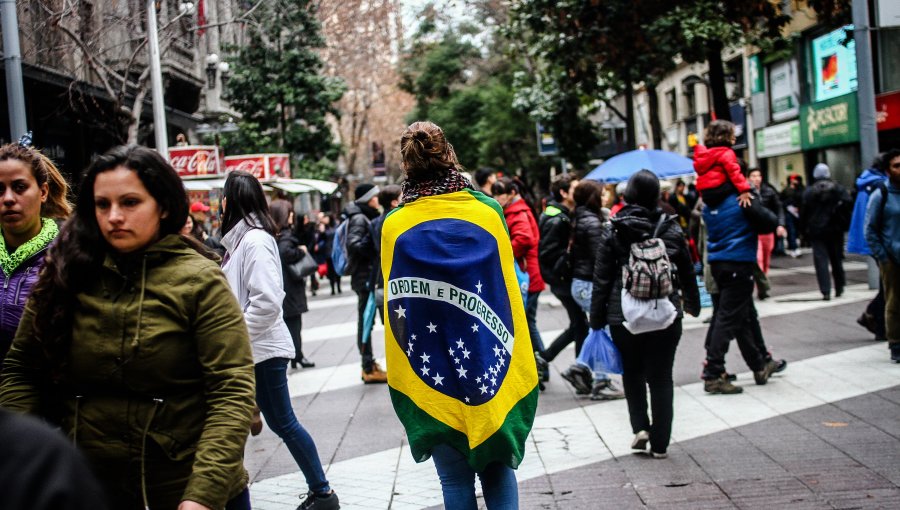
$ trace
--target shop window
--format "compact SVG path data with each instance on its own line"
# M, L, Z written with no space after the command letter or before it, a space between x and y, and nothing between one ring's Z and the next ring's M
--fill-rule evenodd
M683 86L683 91L685 100L686 112L686 116L690 117L696 115L696 103L695 86L692 84Z
M886 92L900 90L900 61L897 57L900 53L900 29L883 29L879 32L880 76L880 92Z
M665 93L666 97L666 102L668 106L668 110L670 122L670 124L674 124L678 119L677 98L675 89L671 89Z

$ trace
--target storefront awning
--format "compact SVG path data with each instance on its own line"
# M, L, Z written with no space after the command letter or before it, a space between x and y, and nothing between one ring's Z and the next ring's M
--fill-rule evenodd
M313 179L292 179L289 181L305 185L310 187L322 194L333 194L338 185L336 183L328 181Z
M225 178L214 178L212 179L183 179L184 188L188 191L210 191L214 189L222 189L224 186Z
M265 184L271 188L294 194L305 193L317 190L308 185L297 182L292 182L296 180L281 179L283 180L266 182Z

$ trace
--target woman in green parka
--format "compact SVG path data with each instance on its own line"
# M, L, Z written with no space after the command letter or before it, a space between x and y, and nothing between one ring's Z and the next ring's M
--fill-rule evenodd
M253 364L247 330L240 310L216 261L200 244L178 234L188 214L184 187L172 167L153 150L137 146L118 147L95 160L82 180L74 214L49 252L45 267L29 301L0 376L0 405L13 410L37 414L60 426L84 452L106 490L111 509L249 509L248 478L241 461L254 403Z

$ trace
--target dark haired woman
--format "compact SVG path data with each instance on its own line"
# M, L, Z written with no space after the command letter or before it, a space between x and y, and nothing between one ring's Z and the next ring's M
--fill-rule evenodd
M511 309L513 302L506 290L492 292L487 286L515 288L515 282L507 275L493 273L502 256L511 257L511 247L505 235L488 234L498 242L481 242L477 235L503 231L503 218L497 202L476 191L462 174L455 152L439 127L429 122L415 122L401 136L401 167L406 177L402 187L402 205L384 221L383 235L385 279L390 277L399 260L416 259L409 266L455 285L471 280L471 288L476 288L474 273L480 271L477 289L499 309ZM401 340L386 344L390 364L389 381L393 403L410 439L410 449L418 463L432 457L441 482L445 508L456 510L478 510L474 479L480 478L486 507L491 510L518 508L517 484L514 472L524 454L524 442L533 422L537 380L531 360L530 346L515 345L507 365L515 374L516 384L528 394L521 396L507 381L514 378L504 376L497 387L497 395L503 393L521 404L521 413L491 412L491 399L481 400L484 412L474 415L468 413L470 396L434 393L429 406L430 415L411 413L405 396L420 394L422 381L403 356ZM441 385L448 388L461 383L466 373L463 365L481 359L493 361L499 355L496 339L485 326L479 331L476 325L466 337L462 359L454 360L446 354L460 348L462 340L441 322L430 334L420 336L415 348L428 363L460 364ZM402 236L415 235L413 226L398 236L406 218L417 218L419 214L437 214L437 221L451 220L446 229L438 227L421 239L454 248L434 251L423 257L418 243L401 243ZM425 314L416 315L418 323L391 315L385 330L393 341L393 333L424 326L424 316L448 312L441 302L430 299L404 303L407 308L420 307ZM496 431L487 450L474 454L466 437L486 430ZM460 425L456 429L445 425L434 427L434 413ZM456 214L467 217L465 222L456 222L456 216L446 217L445 212L458 206ZM487 393L486 385L480 392L473 387L471 395ZM410 269L400 268L399 275Z
M281 260L285 295L283 306L284 320L290 333L295 351L295 356L290 363L291 369L296 369L298 364L304 368L310 368L316 365L310 361L303 355L301 334L302 326L302 314L308 311L305 280L292 277L289 272L285 269L287 265L296 263L302 259L307 250L306 246L302 245L292 231L295 217L291 203L282 199L275 200L270 204L269 209L277 231L276 239Z
M492 187L494 197L503 209L507 224L515 258L520 267L528 273L529 279L529 284L525 309L533 349L536 353L543 351L544 347L536 322L538 299L545 286L539 267L538 254L538 249L540 234L538 226L531 208L523 197L517 184L511 178L504 177L497 180ZM544 381L548 374L544 370Z
M84 452L107 492L110 508L249 509L248 476L241 463L253 405L252 357L241 313L217 264L200 244L177 234L187 218L187 201L182 182L174 170L157 152L141 146L117 147L94 161L83 178L74 214L51 247L3 369L0 405L16 411L36 413L58 425Z
M287 364L296 356L290 332L283 318L282 308L285 296L279 249L275 238L277 227L270 214L261 185L252 174L240 170L229 173L224 186L223 195L222 245L227 249L222 269L242 310L249 333L255 367L257 403L267 424L285 443L304 475L309 490L299 509L339 509L338 497L331 489L327 480L313 439L298 421L292 408L287 383Z
M573 194L575 204L574 235L570 254L573 278L571 289L572 296L586 313L590 313L593 284L593 275L596 257L599 250L603 232L602 193L604 188L599 182L587 179L578 182ZM611 400L620 399L625 396L610 379L608 374L593 371L587 366L575 363L560 375L573 385L579 394L591 394L591 400Z
M12 143L0 147L0 235L0 274L4 283L0 289L0 366L13 340L27 300L41 270L48 245L55 239L59 231L56 221L65 219L71 213L71 207L67 200L68 185L52 161L27 143Z
M650 442L652 457L665 458L670 440L673 415L673 386L672 371L676 349L682 333L681 319L683 310L696 317L700 310L699 292L688 247L676 216L666 217L659 207L660 184L655 174L642 169L629 179L624 197L627 204L612 220L612 227L604 227L593 272L593 290L590 315L591 328L600 329L608 325L614 342L621 354L623 365L623 381L634 437L632 449L643 451ZM625 326L621 303L623 263L628 260L631 244L653 237L655 232L663 240L669 260L674 266L676 289L669 297L678 312L676 320L665 329L633 335ZM648 414L647 386L650 390L650 407L652 411L652 423Z

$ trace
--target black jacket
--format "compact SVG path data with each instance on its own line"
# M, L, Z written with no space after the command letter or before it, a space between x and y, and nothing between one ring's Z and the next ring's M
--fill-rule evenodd
M808 239L828 239L847 230L853 203L845 187L830 179L820 179L806 189L803 195L803 202L804 206L801 212L801 222L804 226Z
M380 215L377 210L366 205L352 202L344 210L343 215L348 218L347 241L347 249L349 260L347 272L351 275L351 288L355 291L359 292L367 289L376 256L371 221Z
M621 308L622 274L622 266L627 263L631 243L648 238L656 227L661 211L649 211L642 207L629 205L622 209L612 220L611 225L604 225L593 273L593 288L590 317L590 325L592 329L599 329L607 325L621 325L624 321ZM681 228L677 223L675 216L666 218L659 235L666 245L669 260L675 267L674 285L676 290L670 298L682 317L682 309L695 316L699 314L700 308L699 292L688 247Z
M785 219L784 212L778 192L772 185L765 182L762 182L759 190L762 204L766 208L776 214L779 226L785 226Z
M566 269L567 263L567 252L572 226L569 209L557 202L550 201L539 219L539 227L540 237L538 251L538 258L541 275L545 282L549 284L554 292L558 293L569 294L569 289L571 276Z
M292 277L286 266L297 262L304 256L298 239L289 228L281 231L277 241L282 267L285 296L283 303L283 317L289 318L298 316L308 311L307 298L305 292L305 279L297 280Z
M595 263L597 254L600 248L600 244L603 233L603 222L600 216L586 207L580 206L575 209L575 233L571 255L571 260L573 271L573 278L590 281L593 277Z

